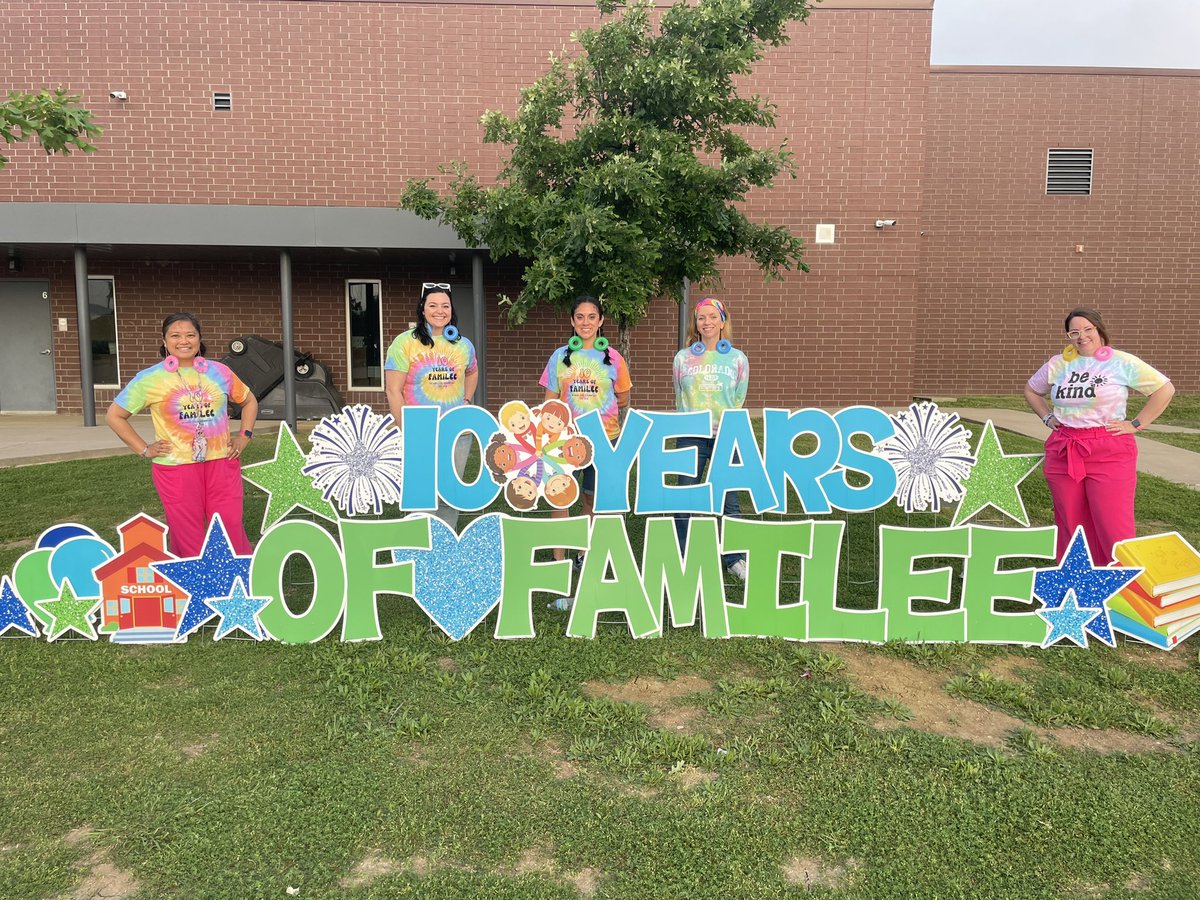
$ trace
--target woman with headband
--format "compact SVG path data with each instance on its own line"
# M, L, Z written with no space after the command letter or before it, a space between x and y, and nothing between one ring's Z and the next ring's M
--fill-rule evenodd
M445 411L472 401L478 380L476 351L471 342L459 333L449 283L423 283L418 306L416 327L397 336L388 349L385 366L385 390L390 411L399 426L404 406L436 406ZM454 465L458 475L463 475L472 439L463 434L454 445ZM457 531L458 511L440 500L436 515Z
M726 305L715 297L704 297L694 307L687 346L676 354L672 368L677 411L685 412L709 410L712 414L712 434L708 437L686 437L677 439L677 448L694 447L697 453L697 477L681 475L678 480L679 485L702 484L712 455L716 433L723 411L743 407L748 387L749 365L746 355L732 346L732 323ZM740 581L746 578L745 554L723 554L722 561L726 569ZM726 492L722 510L725 516L737 515L740 509L735 492ZM677 514L675 522L680 547L685 548L689 516Z

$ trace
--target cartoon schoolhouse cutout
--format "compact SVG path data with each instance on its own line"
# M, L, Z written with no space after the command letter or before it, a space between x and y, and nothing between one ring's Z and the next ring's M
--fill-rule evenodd
M166 526L141 513L119 526L121 553L95 569L93 574L101 588L102 606L100 633L109 633L111 642L128 643L158 643L174 641L177 625L188 598L188 593L152 569L151 563L177 559L166 548Z

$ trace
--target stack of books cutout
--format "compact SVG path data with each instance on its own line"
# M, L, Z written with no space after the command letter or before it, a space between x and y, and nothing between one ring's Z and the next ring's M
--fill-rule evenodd
M1117 562L1122 566L1143 568L1143 573L1118 594L1107 601L1113 628L1141 641L1169 650L1200 629L1200 555L1179 533L1167 533L1127 540L1116 544L1113 551Z

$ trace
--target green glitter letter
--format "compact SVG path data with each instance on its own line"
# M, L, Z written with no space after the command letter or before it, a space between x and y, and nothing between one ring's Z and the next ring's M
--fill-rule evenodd
M563 519L526 519L505 516L502 522L503 544L503 581L495 637L502 639L535 637L532 618L532 592L545 591L566 597L570 590L571 564L567 561L535 563L532 556L537 549L556 547L586 549L589 522L585 516Z
M413 562L391 563L391 548L429 549L430 541L428 518L419 517L404 520L344 520L339 523L346 574L346 607L342 630L342 641L379 640L381 636L378 618L377 599L380 593L413 595ZM377 566L377 554L382 551L387 552L389 563Z
M913 599L926 599L950 603L952 569L948 567L913 572L913 561L925 557L966 557L969 551L970 537L969 528L945 529L911 529L881 525L879 537L881 559L879 593L881 607L888 611L888 639L933 642L963 642L966 637L966 615L963 608L915 614L910 607Z
M779 584L782 556L786 554L810 557L812 553L812 522L758 522L727 519L724 524L724 552L748 551L748 578L745 585L745 605L727 604L727 610L730 635L735 636L779 637L800 641L807 640L807 604L801 602L779 605ZM767 567L768 558L773 561L772 567Z
M724 638L729 634L723 588L716 519L709 517L693 517L685 557L681 558L673 518L653 518L646 521L645 542L643 556L643 580L648 600L659 613L658 618L662 621L662 603L665 590L672 626L686 627L695 625L697 609L701 610L703 633L706 638Z
M837 606L838 567L845 522L839 521L825 521L813 524L812 556L802 562L801 598L809 605L808 639L812 641L832 640L837 641L859 641L881 643L886 640L887 616L883 610L852 610Z
M631 633L636 639L661 634L661 624L650 604L630 545L623 516L596 516L593 521L589 548L581 573L567 632L570 637L594 638L598 613L606 611L622 612L625 616ZM614 576L612 580L604 579L610 560Z
M1040 645L1046 634L1046 623L1036 612L1038 605L1032 596L1035 568L996 571L997 561L1006 557L1032 557L1052 559L1054 555L1056 529L1052 526L1036 529L993 528L972 525L971 554L967 562L963 590L963 604L968 613L967 638L973 642ZM1033 604L1032 611L1002 613L994 611L994 603L999 597Z
M345 590L345 577L340 549L331 535L318 525L306 520L288 520L276 524L263 535L255 551L251 565L251 595L271 598L271 602L259 613L259 619L267 633L277 640L287 643L310 643L322 639L334 628L343 610ZM304 556L311 567L315 583L309 608L298 616L291 613L284 599L284 567L290 557L297 554Z

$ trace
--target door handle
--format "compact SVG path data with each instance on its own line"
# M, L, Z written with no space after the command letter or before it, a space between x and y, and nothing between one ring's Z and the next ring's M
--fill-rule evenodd
M50 355L52 351L50 350L52 349L45 349L41 351L40 352L41 355Z

